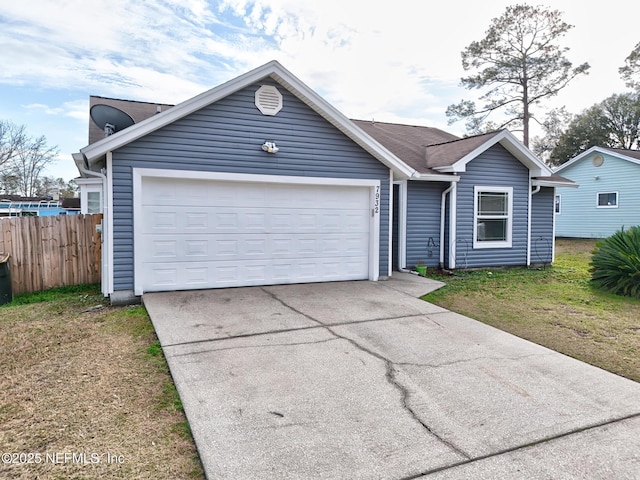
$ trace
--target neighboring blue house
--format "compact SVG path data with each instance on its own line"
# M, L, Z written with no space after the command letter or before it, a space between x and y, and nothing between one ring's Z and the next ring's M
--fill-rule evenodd
M607 238L621 228L640 225L640 151L599 147L593 147L555 169L557 173L579 184L579 189L565 190L556 194L556 236L561 237L594 238Z
M65 204L64 200L73 200L71 199L64 199L60 201L42 197L23 197L12 195L0 195L0 218L5 217L42 216L72 215L79 213L79 206Z
M556 187L574 184L556 175L506 130L462 139L435 128L349 120L278 63L272 62L171 108L166 109L82 149L73 157L83 178L103 192L103 293L123 298L154 291L365 279L375 280L420 263L448 268L494 267L546 263L553 261L554 201ZM128 108L122 100L118 108Z

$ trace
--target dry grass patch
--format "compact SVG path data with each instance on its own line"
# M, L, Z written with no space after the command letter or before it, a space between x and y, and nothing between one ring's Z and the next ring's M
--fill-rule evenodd
M446 287L423 298L439 305L563 353L636 381L640 381L640 301L604 293L594 288L590 281L589 264L595 240L564 240L557 240L556 261L553 267L536 270L519 269L466 272L442 279L448 283Z
M14 452L35 455L21 458L32 463L0 463L0 478L21 479L78 479L111 478L134 479L160 478L183 479L204 478L195 447L164 359L158 349L154 350L155 334L143 307L114 308L105 306L87 311L91 307L102 305L103 300L94 287L70 293L51 294L46 301L21 305L11 305L0 308L0 453Z

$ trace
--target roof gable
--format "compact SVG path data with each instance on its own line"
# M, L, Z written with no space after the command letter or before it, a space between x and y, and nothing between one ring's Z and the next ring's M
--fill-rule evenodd
M461 139L444 144L430 146L428 154L429 164L433 163L433 168L439 172L461 173L466 171L466 165L495 144L499 143L519 161L529 169L533 177L552 176L552 170L539 159L507 130L499 131Z
M460 178L455 174L464 172L468 163L493 146L499 143L528 169L535 185L546 186L577 186L573 182L553 173L551 169L534 155L507 130L498 131L462 138L436 128L428 127L357 120L351 120L358 126L417 171L412 178L422 180L455 181Z
M370 154L388 167L394 170L394 175L399 178L410 178L416 171L366 133L292 74L276 61L272 61L266 64L196 96L160 113L85 147L80 150L87 160L90 166L97 164L106 154L165 126L229 95L268 77L281 85Z
M636 164L640 164L640 151L636 150L619 149L604 147L594 146L571 159L567 162L554 169L554 172L558 173L564 170L582 160L591 156L592 154L597 153L609 155Z
M437 169L443 169L451 167L462 159L466 157L473 152L478 149L493 136L498 132L490 133L476 136L457 139L443 143L431 145L427 147L426 152L427 165L432 168Z

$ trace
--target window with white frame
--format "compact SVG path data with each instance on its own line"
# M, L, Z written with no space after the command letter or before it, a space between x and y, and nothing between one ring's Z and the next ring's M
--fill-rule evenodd
M559 195L555 195L555 213L557 214L561 214L561 195L557 194Z
M101 191L87 191L87 214L96 214L102 212L101 197Z
M474 248L510 248L512 244L513 200L513 187L488 187L475 186L474 191L475 200L474 205Z
M618 208L618 192L603 192L601 193L597 193L597 208Z

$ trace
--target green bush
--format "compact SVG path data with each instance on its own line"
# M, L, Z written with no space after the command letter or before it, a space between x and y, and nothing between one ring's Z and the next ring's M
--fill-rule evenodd
M599 287L608 292L632 297L640 298L640 226L634 226L627 230L623 228L607 239L597 244L591 262L592 281Z

